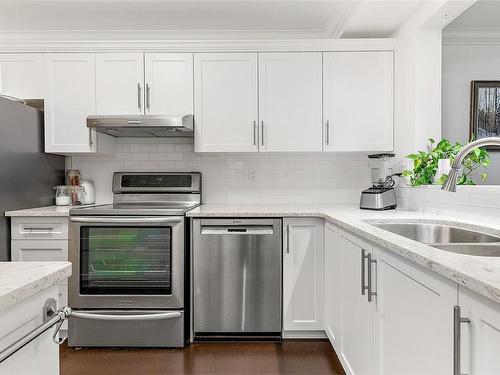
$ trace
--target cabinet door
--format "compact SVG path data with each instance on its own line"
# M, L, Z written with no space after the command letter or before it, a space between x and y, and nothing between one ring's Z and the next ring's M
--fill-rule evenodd
M324 301L324 252L323 223L321 219L307 218L284 219L283 280L284 330L323 330Z
M193 53L145 53L146 109L146 114L193 114Z
M452 374L453 334L453 307L457 299L457 284L432 272L424 269L382 249L375 249L377 261L376 267L377 285L377 310L375 316L375 373L380 375L393 374L444 374Z
M258 119L257 60L257 53L197 53L195 59L195 152L254 152L258 150L258 132L257 123Z
M12 261L68 261L68 240L13 240L11 243L11 255Z
M322 145L322 53L310 52L302 53L259 53L259 112L261 137L260 141L261 149L267 151L321 151Z
M339 348L340 342L341 312L341 307L340 303L341 297L341 255L339 243L341 237L337 229L329 223L325 223L325 288L324 295L325 313L324 317L325 321L325 331L332 344L335 348Z
M96 102L95 83L95 53L59 53L57 54L45 54L44 58L45 100L45 152L64 153L87 153L96 151L96 141L94 132L89 130L86 125L86 117L95 113Z
M11 96L24 99L44 99L43 82L43 54L27 54L0 54L0 94Z
M98 53L96 56L96 99L97 113L103 115L117 115L142 114L144 109L144 87L143 83L144 79L143 53Z
M344 367L348 373L355 375L368 375L373 373L373 326L374 302L369 303L366 295L361 295L362 281L362 269L365 273L365 286L367 273L366 264L362 267L362 251L371 252L371 244L359 238L343 233L339 242L342 284L340 294L341 317L340 340L340 348L337 352Z
M323 70L324 108L324 151L391 151L393 147L393 51L374 51L372 52L332 52L324 53Z
M459 287L459 303L461 310L461 317L470 319L470 324L461 324L462 337L461 342L462 349L461 354L461 373L473 375L491 375L500 373L500 304L490 300L464 287Z

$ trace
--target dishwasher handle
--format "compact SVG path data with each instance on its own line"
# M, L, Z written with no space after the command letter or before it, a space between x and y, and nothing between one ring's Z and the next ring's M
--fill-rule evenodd
M272 225L268 226L239 226L201 226L201 234L208 235L266 235L270 235L274 234L274 228Z

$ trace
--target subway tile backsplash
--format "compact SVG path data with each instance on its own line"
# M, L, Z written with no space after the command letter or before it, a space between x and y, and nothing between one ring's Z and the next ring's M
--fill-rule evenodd
M339 154L321 153L234 153L198 154L194 153L192 139L132 139L124 138L117 139L118 151L111 155L82 155L67 157L67 168L80 169L83 179L93 179L96 191L96 202L103 203L112 202L111 184L113 171L200 171L203 176L203 202L216 204L233 203L239 204L252 203L291 203L358 204L361 190L367 188L370 182L367 154L343 153Z
M458 217L471 220L476 220L484 225L491 224L498 224L500 215L500 186L476 185L478 186L457 186L457 192L449 192L441 190L441 186L437 185L429 185L416 188L401 186L397 189L398 208L424 212L440 215Z

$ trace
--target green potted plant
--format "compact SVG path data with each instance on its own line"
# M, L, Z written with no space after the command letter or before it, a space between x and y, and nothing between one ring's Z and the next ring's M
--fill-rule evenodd
M447 139L443 139L436 144L435 139L429 139L428 151L419 151L416 153L408 155L407 158L413 161L413 168L405 170L401 173L409 182L412 187L436 183L441 185L446 180L449 166L463 145L458 142L452 145ZM485 149L479 148L470 153L463 161L462 174L458 181L458 185L476 185L471 175L474 171L480 168L486 168L491 163L488 153ZM487 173L481 173L481 179L484 181L487 177ZM448 162L443 162L443 160L448 160ZM439 173L437 169L442 169Z

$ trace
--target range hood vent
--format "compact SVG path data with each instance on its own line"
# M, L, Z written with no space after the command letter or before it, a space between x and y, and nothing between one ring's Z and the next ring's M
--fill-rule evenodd
M110 135L114 137L133 137L137 138L174 137L193 137L193 115L142 115L128 116L122 115L118 116L112 115L93 115L87 117L87 127L95 130L98 132Z

